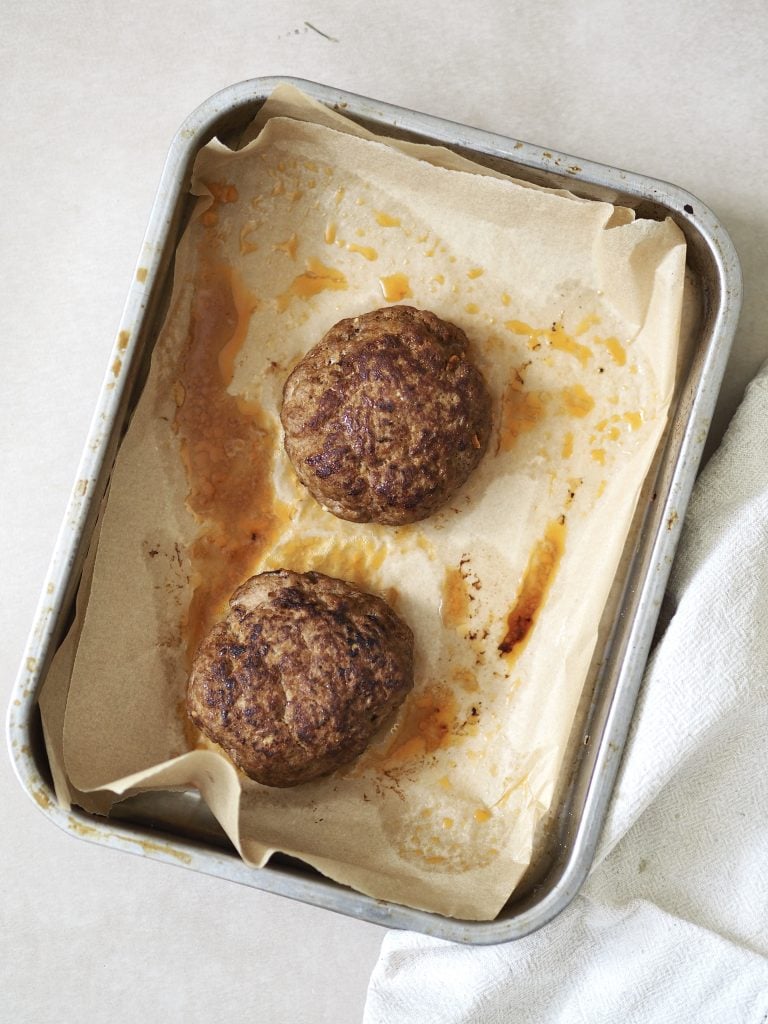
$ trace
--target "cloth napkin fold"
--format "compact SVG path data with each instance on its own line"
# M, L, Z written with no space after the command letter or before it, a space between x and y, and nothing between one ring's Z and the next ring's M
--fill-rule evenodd
M649 663L633 727L593 870L580 895L559 917L538 932L519 941L490 947L469 947L410 933L388 932L369 985L364 1024L412 1024L571 1022L767 1024L768 1008L768 365L752 382L722 444L696 483L668 590L674 614Z

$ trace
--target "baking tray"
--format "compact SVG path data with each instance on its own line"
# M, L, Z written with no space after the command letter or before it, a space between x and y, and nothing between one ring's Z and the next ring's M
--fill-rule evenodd
M234 85L208 99L186 120L172 142L71 497L61 527L7 713L9 749L20 783L51 821L74 835L116 849L133 852L389 927L406 928L464 943L485 944L515 940L546 924L572 901L589 872L622 754L685 511L700 460L736 326L741 298L741 274L732 243L712 213L695 197L674 185L306 81L288 78L259 78ZM120 440L139 395L170 291L174 250L190 208L187 190L196 153L215 135L232 146L274 88L285 81L379 134L446 146L478 162L539 185L568 188L577 195L633 207L639 216L660 219L672 215L688 242L688 274L697 296L690 352L682 368L666 434L644 486L616 580L605 611L598 644L571 739L568 765L540 861L492 922L461 921L367 897L331 881L297 860L278 854L261 870L244 865L196 792L148 793L121 802L106 819L57 804L45 749L37 697L56 650L71 623L83 562Z

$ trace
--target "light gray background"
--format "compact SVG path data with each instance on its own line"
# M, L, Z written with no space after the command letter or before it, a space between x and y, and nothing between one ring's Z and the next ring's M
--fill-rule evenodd
M768 272L765 160L768 153L768 8L759 0L731 3L656 0L630 5L613 0L461 1L427 0L267 2L54 2L1 0L0 9L2 264L0 271L0 453L0 601L3 643L0 652L0 697L5 708L101 382L168 145L181 120L202 100L224 86L249 77L283 74L307 78L674 182L688 189L713 209L730 232L742 260L747 299L714 430L719 434L768 348L762 321ZM242 888L79 842L53 828L21 791L4 756L0 770L4 825L0 842L0 1021L213 1021L348 1023L361 1018L366 985L383 933L377 928Z

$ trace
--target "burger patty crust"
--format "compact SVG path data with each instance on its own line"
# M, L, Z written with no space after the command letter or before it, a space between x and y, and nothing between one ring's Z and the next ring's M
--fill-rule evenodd
M461 329L430 312L397 304L338 322L302 359L285 383L281 416L285 447L298 476L318 502L341 519L397 525L423 520L445 504L467 480L486 450L491 430L491 401L483 377L467 356L468 339Z
M187 707L191 720L209 738L221 746L235 764L251 778L267 786L289 787L326 774L360 756L383 720L398 707L413 686L413 635L408 627L383 600L341 580L313 572L302 574L280 570L253 576L231 596L229 614L213 628L198 650L188 684Z

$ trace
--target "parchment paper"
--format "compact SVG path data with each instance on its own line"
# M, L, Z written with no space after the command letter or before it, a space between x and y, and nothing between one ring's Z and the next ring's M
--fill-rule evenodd
M215 140L199 154L192 184L199 203L177 252L173 297L144 391L118 455L77 642L63 651L48 731L62 786L102 814L108 799L149 788L196 785L246 861L261 866L275 849L300 857L334 879L380 898L467 919L493 918L530 864L537 825L551 805L603 610L642 484L663 430L674 384L685 262L684 236L672 222L634 221L631 211L513 182L444 152L379 140L283 87L262 110L244 149L234 153ZM227 595L252 573L277 567L320 571L353 580L389 599L415 632L416 689L358 762L328 778L286 791L262 787L238 773L223 754L193 732L182 713L186 676L197 639L224 613ZM291 368L334 322L391 301L425 307L463 327L494 399L494 435L486 458L450 506L419 525L398 528L346 523L325 512L301 489L283 452L278 418L282 386ZM61 691L69 680L61 735Z

